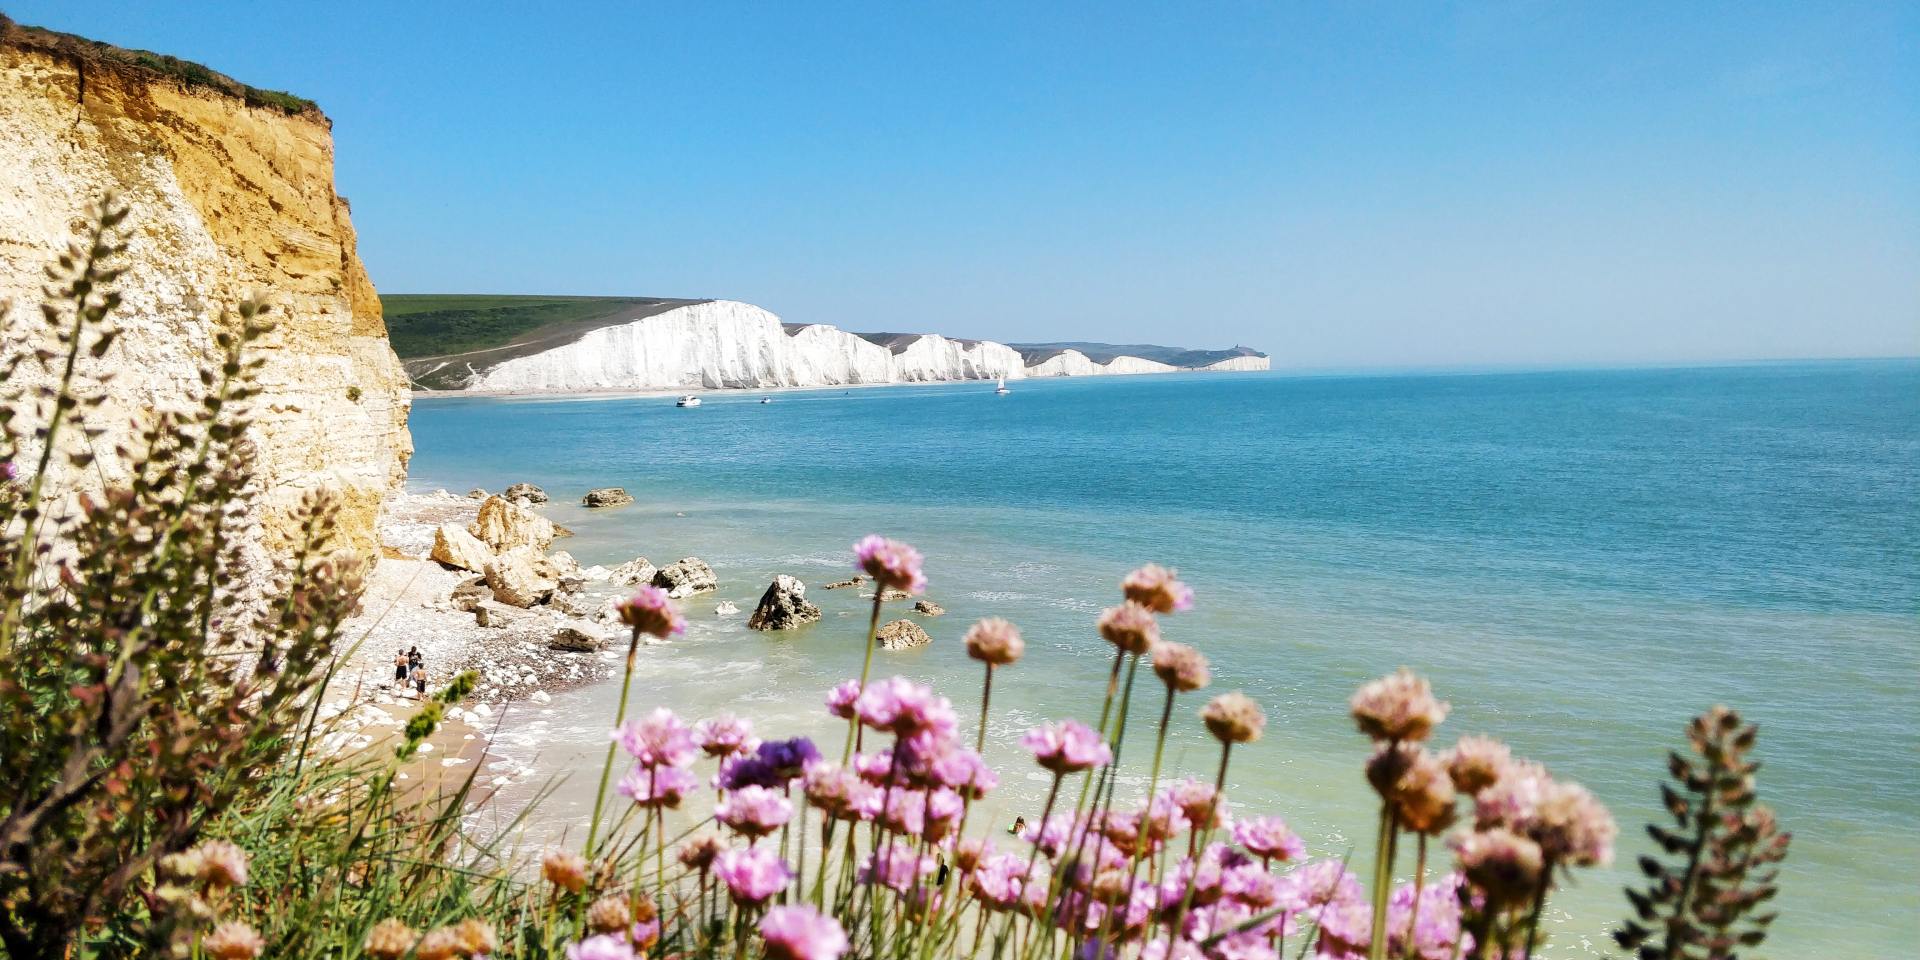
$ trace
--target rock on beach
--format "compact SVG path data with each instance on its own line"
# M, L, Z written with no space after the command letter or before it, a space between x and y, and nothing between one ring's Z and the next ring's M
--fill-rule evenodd
M699 593L717 589L717 578L711 567L704 561L696 557L684 558L657 571L652 578L652 585L665 590L669 598L679 599Z
M878 644L883 650L902 650L920 647L932 643L932 638L919 625L908 619L899 619L888 623L879 628L877 639Z
M818 607L805 599L805 584L791 576L781 574L776 576L763 595L747 623L749 629L768 631L792 629L819 620L822 614Z

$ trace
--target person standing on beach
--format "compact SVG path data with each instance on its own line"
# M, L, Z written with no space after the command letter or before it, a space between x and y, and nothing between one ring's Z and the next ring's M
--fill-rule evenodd
M416 662L412 668L411 677L417 698L424 698L427 684L427 674L423 662Z
M405 650L396 650L394 661L395 668L394 681L402 685L408 680L410 669L411 661Z

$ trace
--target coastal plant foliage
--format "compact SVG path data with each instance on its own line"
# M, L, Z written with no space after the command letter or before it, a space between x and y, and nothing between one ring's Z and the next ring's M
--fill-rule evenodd
M1439 740L1451 709L1423 678L1405 669L1361 686L1347 704L1355 729L1353 787L1378 813L1372 850L1315 849L1269 807L1282 798L1230 791L1234 762L1269 726L1262 705L1241 691L1212 693L1214 673L1200 646L1179 641L1196 593L1171 570L1150 563L1127 575L1086 638L1108 669L1080 706L1024 732L1020 775L1047 787L1010 837L975 812L1004 776L984 760L995 686L1017 678L1027 641L1006 619L982 619L963 638L981 685L958 702L922 682L874 669L882 601L928 587L919 551L875 535L853 545L854 563L875 588L860 672L822 693L821 709L844 728L825 742L756 729L750 719L723 713L693 721L629 698L642 644L683 633L686 619L665 592L644 586L617 607L628 632L626 670L588 821L546 850L504 847L524 819L542 816L537 797L501 824L471 772L451 783L418 783L403 772L474 683L462 674L422 704L393 742L328 756L320 700L353 580L324 559L331 514L318 502L269 601L249 607L225 589L241 563L250 470L243 403L252 393L244 347L260 333L259 308L242 305L197 412L157 416L138 449L116 452L131 475L85 495L52 489L50 464L86 465L88 395L75 374L79 357L109 349L120 214L109 202L54 270L38 345L17 362L47 365L56 386L22 391L6 434L8 463L28 462L5 486L5 679L0 681L0 931L10 956L151 955L184 958L453 958L783 960L1283 960L1517 960L1543 951L1550 901L1579 872L1613 858L1615 820L1591 792L1486 736ZM1785 838L1753 799L1752 729L1720 709L1694 724L1694 759L1675 757L1667 800L1678 825L1652 834L1680 866L1648 860L1653 889L1631 894L1639 917L1619 938L1642 957L1724 957L1759 940ZM1167 769L1167 743L1184 729L1210 738L1205 777Z

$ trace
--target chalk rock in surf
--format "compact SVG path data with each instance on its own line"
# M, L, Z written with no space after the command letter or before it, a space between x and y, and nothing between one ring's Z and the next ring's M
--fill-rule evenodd
M717 588L717 578L711 567L704 561L696 557L684 558L657 571L652 578L653 586L663 589L670 598L678 599Z
M583 498L583 505L591 508L615 506L634 502L634 498L623 489L618 487L591 489Z
M781 573L773 579L747 623L748 628L766 631L792 629L821 619L821 612L818 607L805 599L805 584L793 577Z
M518 500L523 499L531 503L546 503L549 499L548 495L539 487L529 483L522 482L511 485L504 490L502 495L509 500Z
M651 583L659 569L645 557L639 557L614 567L609 573L608 579L616 585L629 586Z
M932 642L932 638L918 624L906 619L899 619L883 625L878 631L877 642L882 649L891 650L911 649L924 646Z

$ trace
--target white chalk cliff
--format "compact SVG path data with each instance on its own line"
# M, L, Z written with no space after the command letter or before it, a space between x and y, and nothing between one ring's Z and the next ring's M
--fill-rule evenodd
M594 329L570 343L475 370L462 389L493 392L549 392L614 390L760 388L1168 372L1185 368L1126 355L1100 364L1077 350L1063 350L1030 367L1019 350L998 342L954 339L935 334L895 336L883 343L821 323L789 329L773 312L739 301L718 300L691 303L633 321ZM1214 369L1267 369L1266 357L1235 357L1235 367L1214 365Z

